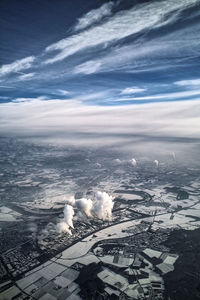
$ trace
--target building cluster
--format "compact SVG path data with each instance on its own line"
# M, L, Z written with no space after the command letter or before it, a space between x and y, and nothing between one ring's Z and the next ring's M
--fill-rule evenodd
M16 248L6 252L1 255L1 259L6 267L10 276L14 277L17 277L40 264L40 262L38 259L39 255L38 252L33 250L25 251L20 247Z
M98 219L97 218L93 219L92 218L85 221L83 220L74 221L74 229L70 230L72 231L72 235L67 234L69 233L64 232L60 234L55 230L49 230L49 232L43 236L41 236L38 240L38 245L41 251L44 251L45 255L49 257L53 256L57 253L62 251L68 247L75 242L79 241L80 240L84 237L102 229L119 222L118 218L114 218L110 221L105 221Z
M127 237L116 239L112 239L101 241L102 246L103 245L107 245L107 247L102 247L102 251L103 251L102 255L108 255L112 254L115 249L121 250L122 246L124 250L127 255L132 255L139 252L143 250L151 245L151 247L160 251L168 251L168 248L162 243L166 241L169 236L172 229L163 229L161 228L155 231L151 230L151 223L144 221L141 222L141 223L136 226L126 229L126 233L127 232L132 235ZM111 246L113 247L108 247L108 242L113 245Z

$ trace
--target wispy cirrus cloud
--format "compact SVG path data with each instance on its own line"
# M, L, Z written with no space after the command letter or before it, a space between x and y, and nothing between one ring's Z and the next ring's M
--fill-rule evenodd
M194 87L199 86L200 88L200 79L190 79L186 80L182 80L174 82L175 85L182 86L190 86Z
M72 72L74 73L72 74L85 74L87 75L92 74L97 72L101 66L101 62L93 60L89 61L88 61L82 64L75 66Z
M32 79L35 75L35 73L26 73L28 74L23 74L18 77L18 79L24 81L24 80L28 80Z
M52 97L50 97L45 95L43 95L36 97L22 97L16 98L12 100L13 103L17 103L24 102L22 103L31 102L37 102L38 100L53 101L55 102L56 101L65 103L65 101L68 101L68 103L75 103L78 105L82 103L86 103L88 102L91 104L95 104L96 99L97 100L101 100L107 98L107 97L112 95L112 93L111 92L106 90L97 92L86 93L82 93L74 95L72 96L74 97L69 97L70 93L69 91L63 90L58 90L52 94L55 96L56 95L58 96L50 98ZM59 96L66 96L65 98L60 99Z
M52 63L62 60L79 51L89 48L107 44L118 41L136 33L140 33L144 31L148 31L159 26L166 25L167 19L171 22L171 18L166 18L172 13L176 14L181 11L197 3L199 0L181 0L177 1L172 0L151 2L143 4L139 4L131 9L118 12L116 14L100 25L94 26L78 34L75 34L46 47L46 52L50 53L55 51L59 52L51 58L46 59L45 64Z
M114 6L114 2L110 1L111 2L105 3L103 5L96 9L94 9L90 11L78 19L77 23L74 27L74 29L75 31L82 30L100 21L104 18L111 15L113 6Z
M165 35L157 36L151 39L147 38L139 39L131 43L119 45L110 49L104 54L92 60L88 60L77 66L74 69L75 74L87 74L118 71L135 73L170 69L177 65L181 64L182 66L186 64L188 60L196 59L196 54L199 50L200 44L199 34L200 26L196 25L195 27L189 26L186 28L180 28L174 32L169 31ZM190 81L178 81L174 84L179 85L187 84ZM195 84L199 82L194 80L189 83Z
M7 86L2 86L2 96L6 96L27 98L39 95L47 95L50 101L54 98L71 99L91 104L110 105L126 105L131 103L163 101L169 99L179 100L188 98L193 99L198 95L198 79L189 79L198 77L198 67L194 68L198 63L200 40L200 23L196 20L199 13L197 9L200 0L163 0L141 1L137 0L127 5L124 1L108 2L96 9L91 10L76 21L75 19L72 27L67 32L68 37L53 44L47 41L46 51L41 45L38 49L35 44L34 56L25 58L0 67L0 82L6 82ZM57 32L61 36L59 30L47 40L55 39ZM63 7L70 9L70 5L66 2ZM11 74L11 76L2 77L2 74ZM190 8L187 15L184 10ZM97 1L94 7L102 1ZM32 84L26 84L29 79ZM12 90L8 92L9 84ZM64 62L59 61L68 57ZM31 48L25 53L30 53ZM189 90L195 91L188 94ZM64 20L63 26L67 25ZM73 24L71 19L69 24ZM186 78L189 80L180 80Z
M79 102L85 102L89 101L91 103L95 105L95 101L98 100L102 100L106 98L110 95L111 95L109 91L105 90L97 92L96 92L85 94L80 95L82 94L80 94L75 97L72 99L69 100L81 101Z
M7 89L13 89L13 87L11 86L4 85L0 85L0 88Z
M5 96L0 96L0 100L6 100L10 98Z
M59 89L59 91L58 89L56 93L62 95L63 96L68 95L71 93L67 90Z
M23 102L21 103L30 102L32 101L37 102L39 100L48 100L48 97L44 96L38 96L40 97L30 98L22 98L24 97L14 99L14 100L11 101L14 103L19 103Z
M35 59L35 57L34 56L30 56L19 60L17 60L10 64L6 64L1 66L0 69L0 76L8 75L9 74L14 72L18 72L22 70L29 69L32 65Z
M190 90L188 91L174 92L162 94L158 94L146 96L138 97L125 97L117 99L116 101L125 101L142 100L157 100L174 99L182 99L190 97L199 96L200 96L200 90Z
M127 95L131 94L140 93L146 91L146 89L144 88L142 88L134 86L132 87L128 87L122 90L121 93L123 95Z

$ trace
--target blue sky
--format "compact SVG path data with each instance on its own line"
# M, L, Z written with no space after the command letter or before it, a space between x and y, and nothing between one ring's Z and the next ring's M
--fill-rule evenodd
M17 1L7 0L0 2L0 24L1 32L0 55L0 117L2 121L0 125L0 133L31 134L42 134L60 132L83 134L101 134L109 129L111 134L135 134L148 136L198 138L199 115L200 81L200 0L124 0L119 1L73 0L59 0L55 1L43 0L23 0Z
M0 73L1 102L14 101L19 98L64 99L71 99L78 98L89 104L108 105L116 105L190 99L197 99L200 94L199 56L200 52L200 26L199 17L200 0L136 1L96 1L92 0L80 1L46 1L33 1L29 0L15 1L7 0L0 3L1 19L0 23L1 33L0 58L1 65Z

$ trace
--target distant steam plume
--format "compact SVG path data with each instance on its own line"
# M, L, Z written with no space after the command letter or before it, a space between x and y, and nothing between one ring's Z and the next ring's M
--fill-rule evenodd
M117 164L121 164L123 162L121 160L117 158L116 160L115 158L114 162Z
M159 161L158 160L154 160L154 164L155 164L157 168L159 164Z
M176 160L176 156L175 152L173 152L171 153L173 160Z
M137 164L135 157L134 159L133 157L130 161L130 163L134 166L138 165Z

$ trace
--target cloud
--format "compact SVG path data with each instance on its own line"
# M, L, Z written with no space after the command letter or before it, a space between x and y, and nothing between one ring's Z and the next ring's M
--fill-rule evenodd
M68 37L48 46L45 51L49 53L57 51L58 53L51 58L48 58L44 63L53 63L64 59L77 52L85 49L102 45L107 45L112 42L115 42L137 33L141 33L144 31L148 31L159 26L166 25L167 23L166 18L169 22L173 19L167 17L172 13L177 13L177 11L181 11L197 3L199 0L181 0L177 1L171 0L166 1L159 1L142 4L139 4L131 9L118 12L102 24L90 28L80 33Z
M74 70L73 71L74 74L90 74L95 73L99 70L101 66L101 62L97 61L95 61L91 60L93 61L88 61L82 64L75 66Z
M70 94L70 92L66 90L59 89L58 91L57 89L57 93L64 96Z
M151 96L136 97L120 98L115 101L125 101L142 100L154 100L171 99L181 99L196 96L200 96L200 90L191 90L189 91L175 92L162 94L150 95Z
M17 98L12 101L16 103L22 102L26 102L35 101L39 99L37 98Z
M29 74L24 74L19 76L18 79L24 81L24 80L28 80L32 79L35 75L35 73L27 73Z
M200 86L200 79L191 79L186 80L183 80L174 82L175 85L182 86L193 86L197 87L195 86Z
M126 94L124 95L128 94L132 94L139 93L146 91L146 89L137 87L130 87L123 89L121 92L121 94Z
M29 69L32 65L33 61L34 63L35 58L34 56L31 56L24 58L16 61L10 64L2 65L0 69L0 76L8 75L9 74L14 72L18 72L22 70Z
M150 41L145 42L141 46L141 43L136 43L132 45L126 46L119 46L116 48L110 50L110 53L108 53L99 58L87 61L79 65L75 66L72 72L74 74L88 74L104 72L111 72L117 70L133 72L135 69L137 73L139 69L139 71L145 68L152 68L152 61L156 63L156 54L162 53L163 54L169 54L169 50L165 51L163 50L170 47L165 45L157 43L152 44ZM166 68L166 64L164 67Z
M200 40L199 36L200 28L199 24L192 25L191 24L186 27L179 26L179 29L175 31L167 30L165 34L152 36L145 34L129 42L129 45L120 45L110 48L97 58L93 58L75 67L76 74L78 74L78 70L81 74L90 74L94 73L119 71L123 72L136 73L152 71L160 71L167 72L177 66L178 70L182 66L188 66L188 60L191 64L196 63L195 59L198 55L200 44ZM90 64L92 68L89 68Z
M102 91L91 93L80 95L73 99L70 100L77 100L81 102L91 101L94 102L96 100L101 100L107 98L107 100L110 95L110 92L105 90L106 91Z
M160 37L156 37L152 40L135 41L135 42L129 45L119 46L107 51L107 53L96 59L89 60L79 65L75 66L72 72L74 74L90 74L94 73L119 71L135 73L153 71L165 70L172 69L173 67L182 63L189 57L193 58L193 49L198 49L200 44L198 39L189 40L188 36L192 33L181 29L180 32L176 32L176 34L170 34ZM183 39L184 34L187 36Z
M118 106L92 106L80 102L65 100L56 100L44 101L37 99L34 101L21 102L13 103L13 102L1 104L0 115L0 134L4 136L8 136L12 135L20 137L27 136L30 138L38 137L45 138L46 142L51 141L68 145L90 147L116 147L125 151L134 150L146 142L170 141L178 143L183 140L186 145L187 140L196 140L200 139L199 127L200 121L200 101L180 101L168 103L164 102L138 105ZM177 149L170 149L174 151Z
M45 96L40 96L36 98L17 98L13 100L14 103L27 102L35 101L34 102L41 100L45 100L49 99Z
M0 96L0 100L6 100L10 98L5 96Z
M96 9L91 10L91 11L79 18L77 23L74 27L74 29L75 31L80 30L82 30L102 20L103 18L111 15L113 6L114 6L114 2L109 2L102 5L102 6Z
M3 88L8 89L13 89L13 87L11 86L0 85L0 88L2 88L5 89ZM0 80L0 82L1 82L1 81Z

